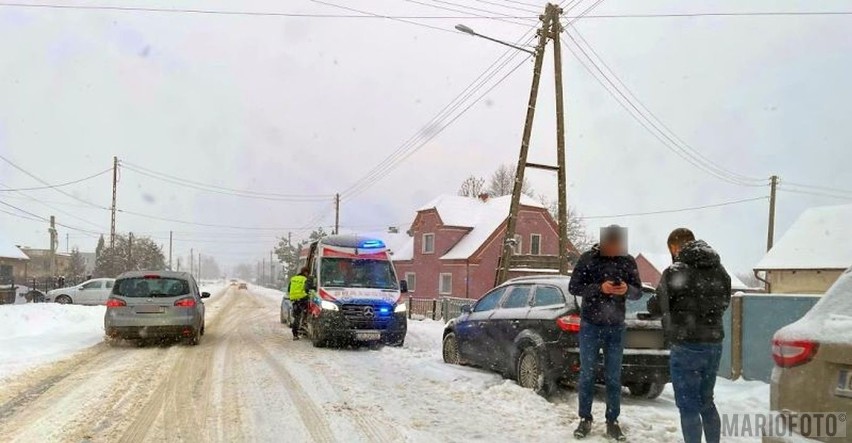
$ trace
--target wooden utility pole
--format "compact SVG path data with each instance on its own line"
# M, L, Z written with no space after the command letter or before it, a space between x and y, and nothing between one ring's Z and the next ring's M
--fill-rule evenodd
M529 146L534 119L540 81L546 46L548 42L561 28L559 24L560 8L552 4L547 4L545 14L541 17L542 25L538 32L538 43L535 50L535 56L533 76L523 132L520 152L516 172L503 246L503 251L498 268L495 284L499 284L507 280L514 250L515 236L517 225L526 167L530 167L557 171L560 175L559 185L560 189L560 210L564 210L563 205L567 204L567 199L563 198L565 190L561 189L564 185L564 132L562 104L561 55L557 55L555 61L559 64L556 68L561 72L557 74L557 114L558 122L557 131L560 161L557 167L527 163ZM567 272L567 259L566 250L561 250L560 255L560 272L564 266ZM565 224L560 223L560 250L567 239L562 238ZM562 49L557 45L554 51L558 52Z
M111 219L110 242L110 247L112 250L115 245L116 217L116 203L117 191L118 169L118 160L116 156L114 156L113 169L112 192ZM113 257L115 256L113 250Z
M128 240L128 254L127 269L125 270L137 270L134 268L136 268L133 264L132 250L133 242L133 233L129 231Z
M190 255L190 275L193 275L195 269L194 262L194 248L191 248Z
M198 258L198 272L197 277L199 280L202 279L202 256L200 252L199 251Z
M274 251L270 251L270 276L269 283L270 281L270 286L274 286L275 281L274 280L274 263L273 259Z
M567 201L567 177L565 153L565 129L562 72L562 61L560 39L562 28L559 18L561 12L556 5L550 5L552 17L551 22L551 36L554 46L554 59L555 77L557 148L558 182L558 203L559 267L559 273L565 275L568 271L568 262Z
M172 265L173 243L173 231L170 231L169 236L169 268L168 268L170 271L173 270Z
M767 235L767 253L773 246L774 241L775 221L776 202L777 186L779 177L776 175L772 175L771 180L770 202L769 209L768 234Z
M50 238L49 269L50 275L52 277L56 277L58 272L57 265L56 254L59 246L59 242L57 236L57 231L55 225L55 216L51 215L49 220L50 222L49 232Z
M339 228L340 206L340 194L338 193L336 194L335 195L335 220L334 233L335 235L339 234Z

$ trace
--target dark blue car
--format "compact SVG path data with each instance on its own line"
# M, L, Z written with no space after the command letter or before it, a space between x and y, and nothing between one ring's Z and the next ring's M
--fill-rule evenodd
M570 276L534 276L513 279L491 290L472 305L463 306L461 315L446 324L443 341L443 358L446 363L469 365L496 371L526 387L546 396L552 393L560 383L574 383L579 373L578 333L580 328L580 299L570 294L568 288ZM627 326L622 373L623 384L628 387L632 395L650 398L658 397L669 379L669 355L660 321L647 319L641 314L649 298L653 296L653 289L645 287L642 299L628 303ZM603 373L599 370L598 381L603 383Z

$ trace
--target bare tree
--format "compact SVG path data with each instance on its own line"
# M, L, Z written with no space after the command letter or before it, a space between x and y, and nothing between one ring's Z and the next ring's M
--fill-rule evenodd
M485 193L485 179L471 175L463 181L458 192L458 195L461 196L477 198Z
M490 176L489 181L488 193L492 196L496 197L513 194L515 178L515 168L510 164L503 164ZM530 196L534 196L532 188L525 178L522 185L522 193Z
M573 244L577 251L581 253L591 249L595 242L594 238L588 233L587 227L580 213L573 208L569 207L567 217L567 232L569 241ZM558 223L558 201L552 201L547 197L543 195L539 195L538 199L549 211L553 217Z

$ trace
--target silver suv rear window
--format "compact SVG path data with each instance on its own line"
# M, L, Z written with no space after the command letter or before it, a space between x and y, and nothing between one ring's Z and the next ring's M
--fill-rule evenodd
M155 276L148 276L146 277L137 277L118 280L113 289L113 294L125 297L173 297L190 294L190 285L186 280L175 278L163 278Z

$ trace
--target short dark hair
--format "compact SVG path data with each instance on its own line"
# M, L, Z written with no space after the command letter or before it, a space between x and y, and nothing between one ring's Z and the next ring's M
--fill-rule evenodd
M671 232L668 238L667 244L670 246L675 246L682 247L686 244L690 242L695 241L695 237L694 233L690 230L686 228L677 228Z
M306 266L301 268L299 274L306 276L309 275L309 268Z

